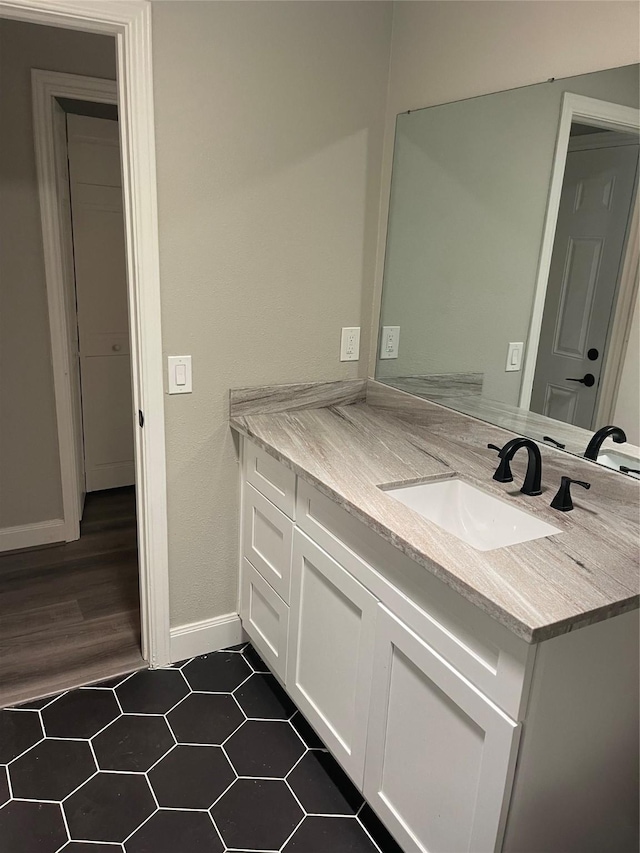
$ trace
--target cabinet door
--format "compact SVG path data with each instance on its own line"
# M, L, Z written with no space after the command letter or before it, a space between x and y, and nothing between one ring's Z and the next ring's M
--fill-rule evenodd
M243 558L242 565L240 615L243 628L266 663L284 684L286 673L287 643L289 616L289 608L264 579L247 560Z
M377 622L373 685L371 699L364 794L405 850L417 853L489 853L500 848L519 735L519 726L487 699L431 648L380 604Z
M286 686L291 696L357 785L362 788L367 724L371 682L377 600L341 566L296 528L294 535L294 546L287 674Z

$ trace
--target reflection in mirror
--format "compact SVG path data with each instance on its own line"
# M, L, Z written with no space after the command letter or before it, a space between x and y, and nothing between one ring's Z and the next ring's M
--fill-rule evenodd
M376 379L582 456L595 430L614 423L625 431L628 442L613 444L611 436L603 437L598 461L615 469L640 469L640 409L638 273L639 66L633 65L405 113L397 118Z

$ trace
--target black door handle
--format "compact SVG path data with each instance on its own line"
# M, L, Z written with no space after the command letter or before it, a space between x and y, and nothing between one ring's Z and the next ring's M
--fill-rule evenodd
M583 384L587 387L592 387L595 383L595 378L592 373L588 373L582 378L566 378L566 381L572 381L577 382Z

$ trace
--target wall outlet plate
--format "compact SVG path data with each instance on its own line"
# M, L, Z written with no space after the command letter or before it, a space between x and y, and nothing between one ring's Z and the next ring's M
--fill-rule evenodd
M383 326L382 330L380 346L380 359L393 359L398 358L400 326Z
M343 327L341 333L340 361L355 361L359 360L360 337L360 327Z

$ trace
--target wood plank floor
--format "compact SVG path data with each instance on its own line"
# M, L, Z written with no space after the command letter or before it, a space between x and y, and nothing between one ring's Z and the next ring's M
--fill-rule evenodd
M145 667L140 650L140 625L134 488L130 487L88 494L79 540L61 545L0 555L0 708L16 704Z

